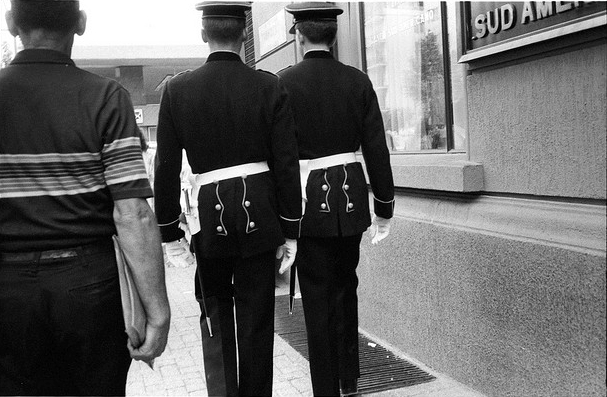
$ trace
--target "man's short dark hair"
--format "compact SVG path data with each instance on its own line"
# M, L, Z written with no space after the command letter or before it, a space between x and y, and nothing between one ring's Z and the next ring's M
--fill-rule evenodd
M329 21L324 21L306 20L297 23L296 27L312 44L322 44L333 45L337 31L337 22Z
M79 1L43 0L11 0L11 11L13 14L14 21L18 28L26 32L36 29L42 29L51 32L66 34L72 33L77 26L79 19Z
M245 20L233 18L206 18L202 20L202 25L206 32L209 40L221 43L231 43L241 39L242 32L245 28Z

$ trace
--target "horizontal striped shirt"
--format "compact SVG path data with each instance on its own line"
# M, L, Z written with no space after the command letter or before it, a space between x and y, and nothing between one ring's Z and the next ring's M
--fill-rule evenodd
M20 51L8 67L0 71L0 188L0 252L26 252L77 246L108 238L115 233L113 214L115 200L152 197L152 192L145 169L137 127L129 93L115 81L103 78L77 68L66 55L52 50L28 50Z
M102 152L92 153L71 153L19 154L0 154L0 198L8 198L70 195L94 192L112 185L118 185L123 182L139 179L148 179L144 164L141 160L140 141L137 137L119 139L104 146Z

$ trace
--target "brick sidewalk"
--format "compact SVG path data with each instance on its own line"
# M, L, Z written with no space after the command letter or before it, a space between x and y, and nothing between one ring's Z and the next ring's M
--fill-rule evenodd
M172 313L171 328L166 349L163 355L156 360L154 371L141 362L133 361L128 377L126 391L126 396L207 396L207 392L204 375L199 319L200 311L194 296L194 285L195 265L186 268L166 267L166 281ZM309 373L308 361L279 336L275 335L274 352L274 374L273 397L284 397L313 396ZM404 397L408 396L429 397L482 397L484 396L444 376L440 375L418 363L415 364L438 378L433 381L419 385L381 392L373 393L373 397ZM279 295L286 294L288 289L283 283L277 291ZM411 362L409 358L403 357Z

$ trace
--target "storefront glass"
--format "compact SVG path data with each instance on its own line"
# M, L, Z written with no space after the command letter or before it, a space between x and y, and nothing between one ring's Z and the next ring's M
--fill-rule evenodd
M445 57L449 58L449 49L445 47L447 12L447 7L441 7L441 2L363 2L365 48L367 72L374 85L383 115L388 145L393 152L409 152L413 151L438 152L461 148L465 145L465 134L455 138L451 104L451 74L450 67L445 68ZM466 92L457 87L457 94L462 95Z

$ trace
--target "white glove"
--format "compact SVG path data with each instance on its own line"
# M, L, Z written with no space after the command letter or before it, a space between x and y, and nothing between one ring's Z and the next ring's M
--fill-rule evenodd
M168 243L164 243L169 264L168 266L171 267L171 264L176 267L184 268L195 264L195 259L193 255L190 251L188 243L186 239L182 238Z
M289 239L287 238L284 244L278 247L276 254L276 259L281 259L282 257L281 265L279 270L279 274L282 274L290 268L294 262L297 251L297 239Z
M371 243L374 245L378 244L378 243L389 235L390 227L390 219L386 219L375 215L373 215L372 222L370 229L370 235L372 239Z

